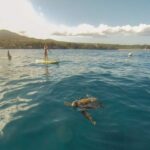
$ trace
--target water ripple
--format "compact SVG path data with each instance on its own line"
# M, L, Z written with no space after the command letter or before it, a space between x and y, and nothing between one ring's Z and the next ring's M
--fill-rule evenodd
M16 114L22 111L26 111L34 107L38 106L38 103L32 104L29 105L29 102L33 101L30 99L26 99L18 97L15 99L13 99L5 101L0 102L0 132L2 136L3 134L3 130L7 124L14 120L18 119L24 116L18 115L16 117Z
M108 150L113 149L118 150L122 149L135 150L143 150L141 149L149 150L150 133L149 129L150 123L150 107L149 103L150 93L150 60L149 62L150 52L145 52L135 51L132 58L128 58L128 51L117 51L79 50L56 50L51 52L50 57L61 60L59 65L51 65L35 64L36 59L42 58L43 52L42 50L34 50L30 51L24 50L12 50L12 61L0 58L0 131L1 135L0 142L0 149L11 150L19 149L24 150L28 149L45 150L51 149L56 150L70 149L87 150ZM71 101L82 98L88 96L93 96L103 103L104 107L103 109L88 111L97 122L96 126L93 126L89 121L84 118L80 112L68 107L64 106L65 101ZM4 49L0 51L1 56L5 56L6 51ZM17 58L13 59L15 55Z

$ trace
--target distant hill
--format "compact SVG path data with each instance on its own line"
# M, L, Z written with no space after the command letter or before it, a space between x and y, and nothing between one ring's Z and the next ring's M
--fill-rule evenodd
M19 35L16 33L6 30L0 30L0 40L4 39L8 39L7 40L12 38L13 39L21 39L19 38L23 39L26 39L26 37Z
M30 38L25 36L20 35L16 33L8 31L9 30L0 30L0 48L6 49L10 48L8 49L38 49L43 48L43 46L46 42L49 47L49 48L54 49L104 49L108 50L109 49L146 49L144 48L150 49L150 45L126 45L110 44L90 43L79 43L63 42L50 39L45 40L41 39Z
M7 30L0 30L0 47L3 48L42 48L44 43L46 42L46 41L39 39L31 38L17 34L18 33L11 32ZM48 40L49 42L53 42L55 40Z

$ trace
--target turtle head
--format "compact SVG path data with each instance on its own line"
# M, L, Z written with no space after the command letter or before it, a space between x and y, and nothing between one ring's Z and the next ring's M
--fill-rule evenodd
M78 105L77 101L73 101L75 102L72 102L71 106L74 107L78 107Z

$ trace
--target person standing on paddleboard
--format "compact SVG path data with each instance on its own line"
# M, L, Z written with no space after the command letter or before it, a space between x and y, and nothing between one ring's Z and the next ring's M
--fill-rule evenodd
M44 48L44 60L47 61L48 61L48 47L45 43Z

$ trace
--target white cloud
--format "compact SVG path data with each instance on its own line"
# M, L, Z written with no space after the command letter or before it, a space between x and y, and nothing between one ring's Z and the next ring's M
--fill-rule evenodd
M0 0L0 29L6 29L19 33L38 38L49 38L53 35L62 36L74 36L72 37L80 36L84 37L103 36L123 35L126 36L135 35L139 35L150 36L150 25L142 24L135 26L128 25L122 26L110 26L102 24L98 25L100 26L95 26L87 24L81 24L77 26L72 26L72 27L64 25L56 25L46 19L41 11L41 8L37 11L33 8L32 3L28 0Z
M90 25L86 24L82 24L76 27L61 26L55 31L51 34L57 35L68 36L101 36L118 35L126 35L124 36L131 35L149 35L150 37L150 25L142 24L141 24L137 26L132 26L128 25L122 26L110 26L101 24L97 27Z
M45 38L48 36L47 29L54 26L52 24L48 24L50 23L43 17L42 12L36 12L33 7L30 1L28 0L0 0L0 29L6 29L20 33L18 32L22 31L26 31L26 34L30 36Z

